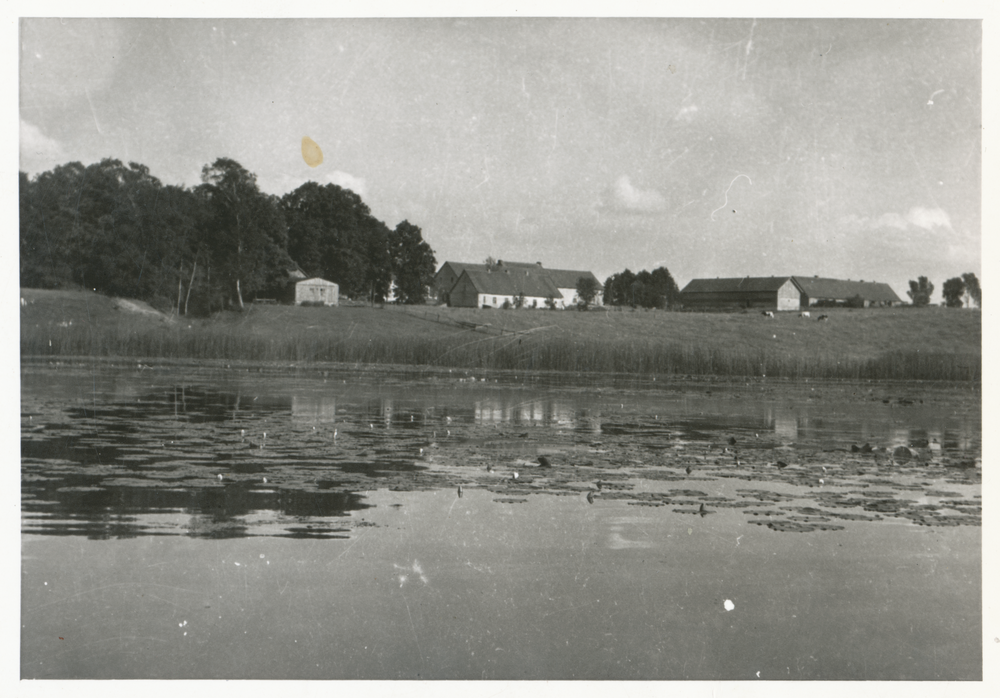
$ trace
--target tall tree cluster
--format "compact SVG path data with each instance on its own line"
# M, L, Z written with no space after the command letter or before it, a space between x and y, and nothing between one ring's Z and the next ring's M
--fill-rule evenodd
M307 274L339 283L341 296L379 302L388 298L394 289L401 303L424 303L437 263L418 226L404 220L393 230L373 217L367 205L355 193L332 184L307 183L280 198L260 192L255 175L230 158L220 158L202 169L201 184L191 189L161 184L143 164L107 159L86 167L74 161L32 178L20 172L20 285L45 288L84 286L107 294L148 300L166 310L209 312L227 307L242 307L254 297L274 297L287 282L289 270L297 264Z
M979 281L974 273L968 272L959 277L955 277L944 282L942 289L942 294L947 307L971 307L974 302L977 308L982 308L982 295Z
M915 281L910 279L909 284L910 289L907 293L911 299L912 305L918 307L927 306L934 291L934 285L925 276L921 276Z
M605 305L625 306L663 309L675 307L679 299L679 288L668 270L661 266L651 272L643 270L636 274L627 269L622 272L611 275L605 282L603 300Z
M31 180L20 172L20 280L22 286L55 287L70 284L92 288L111 294L147 299L170 296L186 260L186 241L198 226L199 204L191 192L177 187L163 185L142 165L107 159L87 167L77 163L62 165Z

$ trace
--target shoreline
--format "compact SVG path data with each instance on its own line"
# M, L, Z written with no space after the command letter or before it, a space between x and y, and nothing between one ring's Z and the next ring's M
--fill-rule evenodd
M652 377L698 377L743 383L753 380L915 381L981 383L982 371L982 313L940 308L830 310L828 322L811 321L791 314L769 318L747 313L693 313L658 311L589 311L471 310L435 306L335 307L265 306L185 320L135 311L120 300L84 292L50 292L22 288L20 351L21 357L90 357L125 362L193 361L235 365L309 367L349 366L430 372L494 373Z
M794 391L819 388L841 392L864 390L880 399L890 391L895 397L917 395L926 389L941 392L953 391L982 398L982 381L897 379L801 378L777 377L770 378L705 375L647 375L620 373L545 371L520 371L508 369L480 370L398 364L354 364L330 362L300 362L295 364L238 360L147 357L140 358L124 357L48 356L20 356L20 371L33 368L85 368L97 365L101 368L156 372L192 368L197 372L214 374L225 372L237 377L255 373L263 378L293 375L310 378L320 375L339 378L352 377L367 379L382 377L450 383L456 387L532 387L618 389L633 391L662 391L692 389L700 394L707 387L713 390L765 392L771 390Z

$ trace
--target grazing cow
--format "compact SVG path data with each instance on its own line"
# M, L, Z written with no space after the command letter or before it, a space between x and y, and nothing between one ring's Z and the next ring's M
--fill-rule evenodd
M810 312L808 311L804 311L799 314L799 317L808 318L810 317Z
M827 321L829 318L829 316L825 314L821 315L816 319L819 321Z
M762 315L769 318L774 318L774 313L771 311L762 311Z

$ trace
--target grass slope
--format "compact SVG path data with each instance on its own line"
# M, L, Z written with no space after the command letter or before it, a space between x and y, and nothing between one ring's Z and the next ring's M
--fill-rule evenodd
M71 355L184 358L296 362L320 361L447 366L483 369L549 370L742 376L956 380L979 380L981 359L981 314L977 311L931 308L825 310L830 321L802 318L796 313L778 313L773 320L756 313L674 313L658 311L604 310L591 311L499 310L390 306L384 308L253 306L243 313L226 312L208 319L174 318L130 311L122 304L94 293L22 289L21 355Z

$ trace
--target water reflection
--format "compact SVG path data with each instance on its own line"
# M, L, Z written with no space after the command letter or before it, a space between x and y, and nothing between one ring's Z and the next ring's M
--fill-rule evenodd
M515 397L481 399L474 402L474 422L481 425L495 425L504 424L542 426L573 429L579 432L596 434L600 433L600 416L587 409L583 409L573 403L553 398L526 400Z
M896 492L906 491L903 475L956 484L978 485L981 441L978 412L965 417L912 402L904 406L840 395L822 400L785 395L747 401L740 393L645 392L610 398L601 392L480 386L475 390L444 390L428 384L261 380L232 383L210 379L146 384L109 371L103 384L50 374L36 386L26 380L22 394L22 493L25 531L101 538L152 535L207 537L341 535L352 526L352 514L369 507L364 493L374 488L411 491L478 487L516 498L535 493L574 495L653 506L698 504L697 499L656 490L655 483L738 479L807 489L834 485L868 487L870 482L891 482ZM970 523L961 492L949 510L935 514L893 506L894 515L925 524ZM894 472L893 448L910 448L906 462L923 471ZM536 469L543 453L557 465L587 470ZM866 510L866 501L846 498L826 503ZM593 496L592 482L628 482ZM767 519L774 530L808 530L790 520L780 526ZM66 399L91 387L84 400ZM874 447L857 456L859 443Z
M798 416L782 414L777 414L772 417L773 425L773 429L776 436L780 438L793 441L798 438L798 429L799 423Z
M331 396L301 395L293 395L291 401L291 416L293 421L305 423L330 423L336 421L337 413L337 402L335 397Z
M112 678L873 679L981 678L981 425L978 401L958 392L920 386L925 402L858 398L849 388L801 386L704 390L704 386L517 385L399 377L281 373L68 371L22 365L22 678Z

